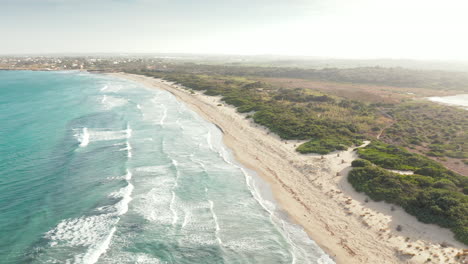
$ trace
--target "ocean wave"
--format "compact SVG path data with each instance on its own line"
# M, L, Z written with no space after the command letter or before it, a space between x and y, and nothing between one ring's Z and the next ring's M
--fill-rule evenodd
M90 129L85 127L79 132L74 135L77 140L80 144L79 147L84 147L88 146L90 142L103 141L109 141L114 140L127 139L131 137L132 131L128 126L126 130L112 131L106 130Z
M89 136L88 128L84 127L82 130L82 133L79 135L78 140L80 143L79 147L85 147L89 144L89 140L90 134Z
M173 184L173 179L167 180L158 181L158 186L154 187L148 192L135 197L135 202L134 207L135 211L142 216L146 220L160 224L167 225L172 225L174 218L174 216L170 209L170 205L172 196L170 189Z
M225 147L221 147L217 152L222 159L227 163L236 167L241 171L244 176L247 187L252 195L252 196L257 202L270 216L271 223L273 224L290 246L290 252L293 263L301 263L304 261L309 261L315 259L320 256L324 263L335 263L324 252L320 253L321 250L315 242L311 240L303 228L296 225L290 222L283 217L275 203L263 197L262 192L259 190L253 177L245 168L236 164L232 159Z
M59 223L55 228L45 234L45 238L51 241L49 244L51 248L58 248L65 252L74 252L73 248L85 247L87 248L86 252L72 256L68 256L68 261L63 262L70 262L88 264L96 263L100 255L104 253L107 249L113 234L115 230L115 226L120 219L110 214L101 214L103 215L90 216L64 220Z
M128 100L123 98L115 97L113 96L103 95L101 101L100 101L104 108L104 109L109 110L118 107L122 106L128 103Z
M208 200L208 201L210 205L210 211L212 215L214 221L215 235L215 236L217 240L220 245L223 245L223 243L220 236L220 228L217 215L215 214L214 207L214 203L212 200Z
M67 251L73 252L72 248L81 247L87 248L85 252L73 256L73 263L93 264L97 262L100 256L106 252L110 244L115 231L117 230L116 225L120 221L120 217L128 212L128 206L132 199L131 195L133 191L134 187L130 182L132 175L131 171L127 169L127 173L124 177L127 183L126 187L121 188L117 191L110 193L108 197L119 200L114 205L97 208L97 212L106 212L102 214L62 220L55 228L47 232L44 237L50 241L49 244L51 248L60 248Z
M161 105L163 109L163 113L159 123L161 124L159 125L163 125L167 117L167 112L168 110L166 106L162 104L163 105Z
M171 165L172 164L167 164L165 165L147 166L136 167L135 170L139 172L145 172L154 173L156 172L163 173L167 172L167 170Z

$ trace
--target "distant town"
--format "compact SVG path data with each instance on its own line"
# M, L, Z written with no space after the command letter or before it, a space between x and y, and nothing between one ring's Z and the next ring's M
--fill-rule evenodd
M98 70L107 69L111 70L117 68L132 68L132 66L144 67L147 69L151 69L155 67L153 65L162 63L162 59L134 57L46 57L41 56L37 57L21 56L14 56L10 57L0 57L0 70L49 70L53 71L60 70Z

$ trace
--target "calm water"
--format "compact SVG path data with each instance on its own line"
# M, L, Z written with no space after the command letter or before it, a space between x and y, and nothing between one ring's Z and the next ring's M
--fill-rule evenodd
M466 110L468 110L468 94L460 94L460 95L441 97L429 97L428 99L435 102L451 105L463 107Z
M170 93L145 88L136 83L106 76L75 72L56 72L0 71L0 263L257 263L333 263L301 229L284 221L274 204L260 195L259 182L252 173L238 166L221 142L222 134L215 126L205 121L176 100Z

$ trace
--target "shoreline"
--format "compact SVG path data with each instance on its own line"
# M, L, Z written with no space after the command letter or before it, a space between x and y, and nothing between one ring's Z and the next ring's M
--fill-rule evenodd
M236 160L247 168L254 171L270 185L272 194L282 210L286 212L292 221L304 228L308 235L332 258L338 263L428 263L427 259L431 259L431 263L464 263L453 258L465 246L454 240L453 235L450 231L434 225L422 224L398 207L381 202L368 201L365 195L355 192L345 178L350 168L350 162L356 158L356 153L350 149L321 156L312 154L304 155L298 153L294 150L299 141L284 141L236 111L233 107L228 106L217 97L207 96L198 92L192 94L171 83L144 76L121 73L110 73L109 75L138 82L149 88L163 89L171 93L190 108L218 127L223 132L223 142L232 152ZM397 226L402 226L403 230L399 232L395 230Z

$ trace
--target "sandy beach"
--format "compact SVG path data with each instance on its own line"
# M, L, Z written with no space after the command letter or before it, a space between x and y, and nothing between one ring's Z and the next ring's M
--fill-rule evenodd
M112 72L113 76L138 82L148 87L167 90L203 117L221 128L224 134L224 142L233 152L237 160L247 167L257 172L271 187L274 197L284 211L288 213L292 220L302 226L312 239L338 263L468 263L468 259L458 259L454 257L467 247L456 241L450 231L437 226L420 223L412 216L404 212L402 208L381 202L373 202L364 195L354 191L346 179L351 162L358 157L351 147L348 151L335 152L327 155L303 155L296 152L295 147L302 142L283 140L239 113L232 107L221 102L219 97L206 96L199 92L193 94L169 82L143 76Z

